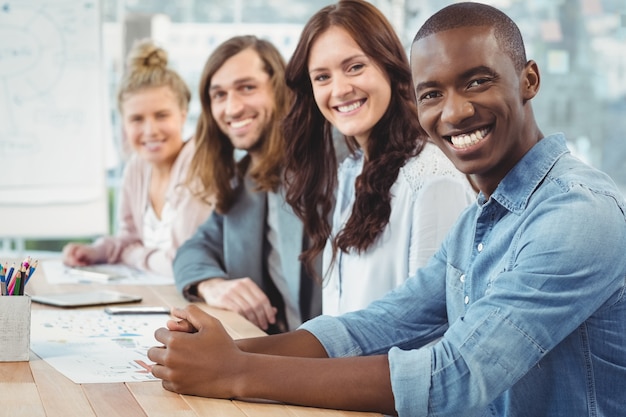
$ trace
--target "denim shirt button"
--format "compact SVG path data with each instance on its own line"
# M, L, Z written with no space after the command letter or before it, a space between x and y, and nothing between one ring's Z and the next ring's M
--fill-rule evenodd
M467 305L469 302L469 296L466 295L464 298L464 303Z
M464 283L465 281L465 274L462 274L459 279L460 279L460 282Z
M482 252L483 248L484 248L484 244L482 242L478 244L477 247L478 252Z

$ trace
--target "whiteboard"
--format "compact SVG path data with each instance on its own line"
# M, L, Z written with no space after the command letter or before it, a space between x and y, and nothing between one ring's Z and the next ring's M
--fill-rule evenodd
M63 237L96 235L106 233L108 221L104 152L106 135L110 130L107 114L106 76L103 67L99 0L2 0L0 7L0 173L0 236L17 237Z

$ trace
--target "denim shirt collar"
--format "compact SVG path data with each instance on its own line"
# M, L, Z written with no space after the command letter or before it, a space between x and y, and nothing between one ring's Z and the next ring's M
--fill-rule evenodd
M557 133L545 137L532 147L520 160L503 179L492 194L491 197L506 209L514 213L524 210L532 194L543 180L556 162L561 156L569 152L565 137L562 133ZM486 201L484 194L480 192L478 202L483 205Z

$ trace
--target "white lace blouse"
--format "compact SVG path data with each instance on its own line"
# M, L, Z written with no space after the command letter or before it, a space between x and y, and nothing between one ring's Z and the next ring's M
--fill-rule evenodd
M390 219L384 231L366 252L359 254L338 252L334 262L331 266L332 251L329 243L325 246L323 257L324 284L323 293L323 314L338 315L363 308L403 282L428 260L440 245L447 232L459 215L475 198L475 194L467 180L434 144L428 143L418 156L409 160L400 170L398 177L391 189L392 198ZM339 167L337 200L333 216L333 237L344 226L351 212L355 195L355 181L363 167L363 156L361 152L346 158Z
M146 247L157 248L162 250L166 250L172 246L171 232L173 220L176 214L171 208L170 204L166 201L161 212L161 218L159 219L150 202L148 201L143 221L143 245Z

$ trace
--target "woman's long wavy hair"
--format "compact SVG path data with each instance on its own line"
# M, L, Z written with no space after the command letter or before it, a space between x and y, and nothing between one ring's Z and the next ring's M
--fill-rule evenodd
M338 250L346 252L352 249L361 254L372 245L388 223L391 210L391 188L407 159L419 153L426 142L426 135L419 124L408 58L398 37L390 23L379 10L365 0L343 0L319 10L305 25L297 46L286 68L286 83L294 94L294 101L283 123L286 143L286 158L285 179L287 188L286 199L304 223L305 230L311 242L300 258L310 267L316 257L323 249L331 233L330 219L337 182L337 159L333 142L332 126L323 116L316 104L309 75L308 64L311 47L318 37L332 26L340 27L347 31L367 56L371 59L386 73L391 85L391 100L386 112L373 128L367 144L367 155L361 175L357 178L355 202L350 216L345 226L333 239L333 260ZM359 148L355 138L344 136L350 152L354 152Z
M285 151L281 121L290 103L289 99L291 95L284 82L285 61L279 51L269 42L250 35L233 37L221 44L209 57L204 67L199 88L199 95L202 108L195 134L196 150L190 166L188 180L189 185L201 183L193 189L199 197L209 200L213 197L216 201L216 210L221 213L226 213L232 205L235 195L233 179L238 179L240 184L249 167L249 174L256 184L259 190L268 191L276 191L281 183ZM246 156L238 162L235 161L234 148L229 138L220 130L211 112L211 102L209 91L212 78L228 59L249 48L255 50L260 57L269 76L274 96L272 119L265 130L259 162L256 166L250 168L250 157Z

